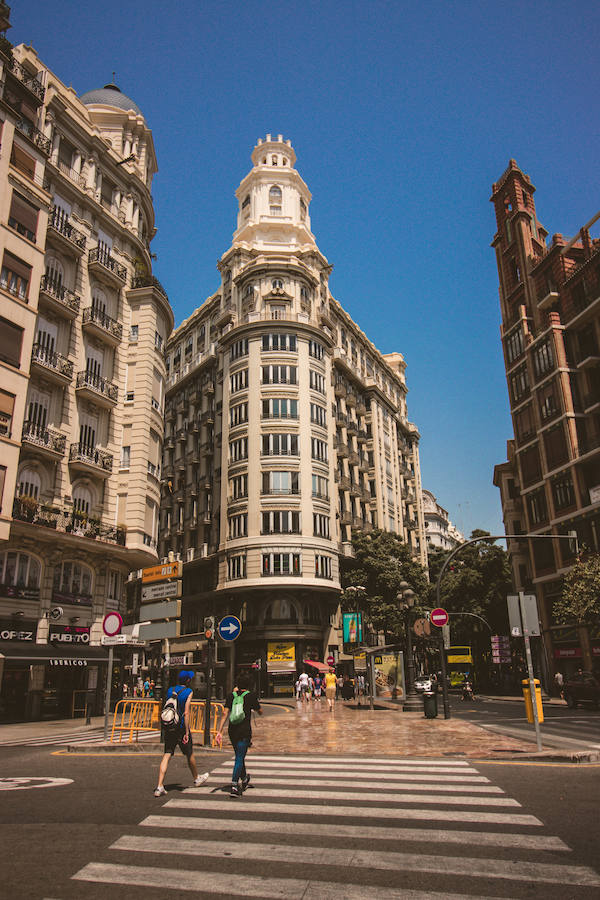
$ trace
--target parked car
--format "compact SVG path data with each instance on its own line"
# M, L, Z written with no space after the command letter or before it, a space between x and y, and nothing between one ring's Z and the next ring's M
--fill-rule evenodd
M571 708L575 708L580 703L591 703L597 708L600 703L600 682L592 673L583 671L570 676L565 681L563 685L563 695L567 705Z
M420 692L431 691L432 689L432 681L430 676L420 676L415 679L414 686L416 691Z

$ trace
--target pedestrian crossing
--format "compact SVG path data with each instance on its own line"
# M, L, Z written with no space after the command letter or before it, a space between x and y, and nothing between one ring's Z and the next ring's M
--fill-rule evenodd
M164 898L182 893L216 896L278 898L289 900L361 900L374 897L408 900L451 900L460 898L589 897L600 888L600 874L590 867L570 863L571 848L492 781L466 760L396 759L251 754L247 761L252 782L241 798L226 796L233 760L217 765L202 789L190 788L168 795L165 802L74 875L81 900L86 898L85 883L108 886L116 898L133 887L155 889L144 896Z
M81 732L73 732L67 735L63 732L29 738L25 737L20 739L10 740L0 740L0 747L26 746L31 747L58 746L80 746L97 745L103 741L104 735L104 728L90 730L89 728ZM149 732L139 732L137 741L158 741L160 737L158 730Z

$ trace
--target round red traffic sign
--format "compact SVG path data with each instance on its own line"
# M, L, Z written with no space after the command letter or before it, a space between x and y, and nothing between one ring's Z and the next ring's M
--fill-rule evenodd
M335 658L331 655L326 658L326 661L329 666L334 666L335 662Z
M442 608L437 608L432 611L430 615L430 619L431 623L438 627L445 626L448 622L449 616L446 610Z
M107 636L114 636L120 633L123 624L123 620L121 616L118 612L110 612L104 616L102 625L104 634Z

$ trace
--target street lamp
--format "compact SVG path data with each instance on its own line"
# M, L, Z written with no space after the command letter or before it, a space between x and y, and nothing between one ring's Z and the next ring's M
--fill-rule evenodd
M402 581L399 585L399 591L396 598L399 604L400 609L405 610L406 656L406 665L407 679L405 701L403 706L403 710L408 711L417 711L422 707L414 686L415 678L415 667L413 649L413 641L411 631L411 616L415 603L415 594L406 581Z

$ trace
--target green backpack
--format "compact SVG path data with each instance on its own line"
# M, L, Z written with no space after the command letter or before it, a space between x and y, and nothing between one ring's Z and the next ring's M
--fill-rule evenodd
M244 701L243 703L244 697L250 692L246 690L239 694L234 689L233 696L233 700L229 720L231 724L238 724L245 720Z

